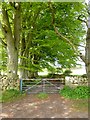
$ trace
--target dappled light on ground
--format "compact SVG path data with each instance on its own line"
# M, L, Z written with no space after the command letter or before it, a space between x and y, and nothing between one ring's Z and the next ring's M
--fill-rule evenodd
M84 115L83 113L83 109L80 109L79 107L79 111L73 106L73 102L70 100L60 96L59 94L49 94L49 97L45 99L42 100L42 99L36 97L36 95L28 95L24 98L21 100L16 101L11 103L3 103L3 107L1 117L10 118L88 118L88 109L85 109L84 111ZM86 106L85 108L87 108Z
M1 113L0 115L0 119L3 118L8 118L13 117L13 115L9 113L8 114L4 113Z

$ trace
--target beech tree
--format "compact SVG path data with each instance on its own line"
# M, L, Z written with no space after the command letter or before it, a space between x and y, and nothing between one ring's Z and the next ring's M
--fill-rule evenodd
M23 38L21 39L26 42L23 42L23 47L21 51L23 52L21 56L21 62L23 60L22 64L20 65L20 67L23 71L26 71L24 77L28 71L34 71L32 73L38 72L38 70L44 69L45 67L52 70L53 69L52 66L51 67L49 63L55 64L55 61L58 61L58 64L60 64L62 68L70 67L74 67L76 64L77 57L78 56L77 53L78 53L78 46L82 39L83 39L84 30L82 28L81 22L78 20L78 17L83 8L85 7L81 3L59 3L58 5L57 3L54 3L52 5L53 6L53 9L49 6L49 3L25 3L25 4L23 4L23 11L25 11L25 12L23 12L23 26L22 28L24 32L23 32ZM65 37L62 37L62 36L67 36L68 39L65 39ZM54 26L54 23L52 21L55 21L55 24L57 27ZM59 35L60 33L59 32L61 32L62 33L62 36ZM68 39L71 39L71 41L69 41ZM54 16L55 16L55 20L54 20ZM60 36L58 37L57 34ZM78 7L77 7L77 4L78 4ZM77 15L76 15L76 12L77 12ZM78 33L78 31L81 31ZM63 41L64 38L65 40ZM30 20L28 21L28 19ZM74 25L73 23L75 23ZM25 31L27 31L26 33ZM27 7L24 7L27 6ZM58 31L57 31L58 28ZM70 44L67 44L70 43ZM75 45L75 48L74 45Z
M20 20L21 22L20 18L21 14L20 16L21 13L20 8L20 3L13 3L9 2L11 3L2 3L2 29L4 36L4 37L6 40L6 44L8 57L7 60L8 58L7 63L7 73L8 79L12 79L13 80L17 79L18 63L18 49L20 38L20 33L21 25ZM10 13L11 8L12 10Z
M90 84L90 0L89 0L88 5L85 6L86 10L85 8L85 14L87 10L88 16L88 20L87 18L87 14L84 15L82 12L82 14L78 16L78 20L79 20L84 23L85 23L85 24L87 27L86 44L85 51L85 56L83 55L82 54L79 50L79 54L77 51L75 44L74 45L72 41L69 40L71 39L69 39L60 33L56 26L55 25L55 19L54 10L50 2L49 5L52 12L52 23L55 31L58 36L63 38L63 40L65 40L73 49L82 60L85 64L86 68L86 70L88 81L89 86Z
M88 69L86 69L88 80L88 85L90 85L90 0L88 2L88 6L87 10L88 14L87 25L87 30L86 43L86 51L85 58L86 68Z
M79 55L82 59L82 55L79 53L78 48L81 42L83 42L83 37L85 33L85 29L83 28L82 21L78 20L80 19L80 15L85 13L86 15L85 5L81 3L53 3L49 2L45 3L35 3L31 2L27 3L7 2L9 3L2 3L2 30L4 37L4 39L0 39L2 43L7 49L8 60L7 63L7 75L9 79L17 79L17 71L19 70L21 74L21 77L34 77L36 76L38 71L40 71L44 68L46 68L51 71L55 70L54 69L55 61L62 67L60 68L68 68L75 67ZM19 67L18 65L19 62Z

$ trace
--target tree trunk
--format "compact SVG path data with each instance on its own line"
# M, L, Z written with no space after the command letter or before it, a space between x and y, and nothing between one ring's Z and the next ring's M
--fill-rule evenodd
M86 52L85 56L86 62L86 69L88 81L88 85L90 86L90 0L89 0L88 5L88 19L87 24L88 22L88 27L86 39Z
M4 6L4 3L2 7L3 21L2 29L5 37L6 38L7 46L7 52L8 56L7 63L7 78L8 78L7 80L8 86L13 87L14 87L15 84L17 79L18 63L18 48L20 37L20 3L16 3L18 4L17 7L13 6L15 10L14 13L14 20L13 25L14 23L14 35L12 31L13 31L13 27L11 27L9 19L8 12L6 8L6 6Z
M7 39L7 51L8 55L7 68L7 75L9 79L16 79L17 77L18 63L18 53L17 48L16 50L14 44L13 47L10 41L12 41L14 40L9 37ZM9 35L8 34L8 36L9 36ZM9 38L10 38L10 39L9 40Z
M88 27L86 41L86 58L85 56L86 60L86 70L88 79L88 83L90 86L90 28ZM89 22L90 22L90 21L89 20Z
M18 77L23 78L28 78L28 70L25 69L28 64L27 59L30 59L28 58L29 56L29 47L26 51L27 43L27 42L25 38L25 34L23 32L21 42L21 46L20 57L21 55L20 62L20 76Z

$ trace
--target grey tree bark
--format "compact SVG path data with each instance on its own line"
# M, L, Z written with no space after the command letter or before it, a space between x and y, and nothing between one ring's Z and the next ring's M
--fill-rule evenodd
M20 17L20 12L21 14L20 9L20 3L15 3L13 4L14 10L14 21L13 19L14 28L11 27L9 19L8 12L4 4L2 6L3 22L2 25L2 30L4 34L7 44L7 52L8 56L7 63L7 76L10 81L11 79L10 83L15 83L13 82L17 79L18 63L18 48L20 37L20 27L21 25L20 20L21 22ZM17 6L14 5L18 4L17 5ZM12 30L13 28L14 30L14 31Z
M86 40L86 56L85 54L86 67L88 69L86 69L88 80L88 85L90 85L90 0L89 0L88 5L88 21L87 22L88 26Z

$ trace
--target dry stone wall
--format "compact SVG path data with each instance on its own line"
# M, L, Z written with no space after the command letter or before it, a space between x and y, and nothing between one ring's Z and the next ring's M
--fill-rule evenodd
M3 75L0 75L0 80L1 90L3 91L7 89L11 89L15 88L19 89L19 79L15 80L11 79L7 79L7 76L5 75L1 76Z
M2 75L4 76L0 75L0 85L3 92L4 90L12 88L12 89L15 88L19 89L20 84L20 80L19 79L15 80L11 80L13 79L8 80L6 75ZM88 81L86 77L76 76L69 76L65 77L65 85L68 85L72 87L73 86L79 86L84 85L88 85ZM60 79L61 79L61 78L60 77Z
M71 86L80 86L84 85L88 86L88 81L87 77L77 76L67 76L65 79L65 84Z

